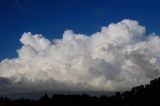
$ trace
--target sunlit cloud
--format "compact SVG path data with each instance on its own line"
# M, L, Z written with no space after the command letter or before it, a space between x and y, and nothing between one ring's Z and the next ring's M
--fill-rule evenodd
M3 91L3 93L24 92L47 91L121 91L129 89L140 84L144 84L157 77L160 75L160 47L159 49L160 41L160 37L155 34L145 35L145 27L140 25L137 21L125 19L120 22L116 23L111 23L106 27L102 27L102 30L91 35L79 34L74 33L72 30L66 30L63 35L63 39L54 39L51 41L40 34L33 34L30 32L24 33L19 41L23 44L21 48L17 50L18 57L11 59L4 59L0 64L0 92Z

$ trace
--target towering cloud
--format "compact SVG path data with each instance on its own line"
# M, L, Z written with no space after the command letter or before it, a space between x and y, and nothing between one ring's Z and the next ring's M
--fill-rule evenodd
M18 51L17 49L18 54L17 58L3 60L0 64L0 92L3 91L3 93L27 92L42 91L117 91L129 89L135 85L148 83L152 79L157 78L160 74L160 47L159 49L160 41L160 37L155 34L145 35L145 27L140 25L137 21L126 19L120 22L116 23L112 23L107 27L102 27L101 32L97 32L89 36L82 34L76 34L71 30L66 30L63 35L63 39L54 39L52 42L40 34L33 34L29 32L23 34L20 40L23 45Z

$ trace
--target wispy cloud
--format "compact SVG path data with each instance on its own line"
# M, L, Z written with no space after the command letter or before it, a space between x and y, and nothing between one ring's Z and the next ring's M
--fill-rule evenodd
M22 10L26 9L26 8L31 2L31 0L15 0L14 5L15 6L20 9Z

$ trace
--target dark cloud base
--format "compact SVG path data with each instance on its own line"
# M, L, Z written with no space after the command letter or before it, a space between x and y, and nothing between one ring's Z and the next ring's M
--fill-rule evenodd
M0 97L0 105L5 106L20 106L18 105L23 106L46 106L44 105L50 106L54 105L55 106L67 106L65 105L74 106L102 106L106 105L113 106L156 106L160 105L159 98L158 98L160 93L159 88L160 90L160 78L159 78L151 81L150 80L150 84L137 86L138 87L133 87L130 91L120 92L115 92L117 93L111 96L107 96L105 95L97 97L98 96L94 96L83 94L55 94L52 96L48 96L46 93L43 97L42 95L41 98L33 100L33 97L31 101L31 99L23 99L25 98L16 99L12 100L12 99Z

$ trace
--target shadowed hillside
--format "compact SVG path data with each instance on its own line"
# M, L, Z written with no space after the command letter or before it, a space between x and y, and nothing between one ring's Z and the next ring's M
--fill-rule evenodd
M150 81L150 84L145 85L141 85L133 88L129 91L126 91L122 93L118 92L113 96L108 97L106 96L102 96L98 97L86 95L85 94L81 95L54 95L51 97L47 96L46 94L38 100L22 99L24 98L13 100L15 99L10 100L12 99L1 97L0 100L0 106L99 106L103 105L108 106L156 106L160 105L159 96L160 98L160 78Z

